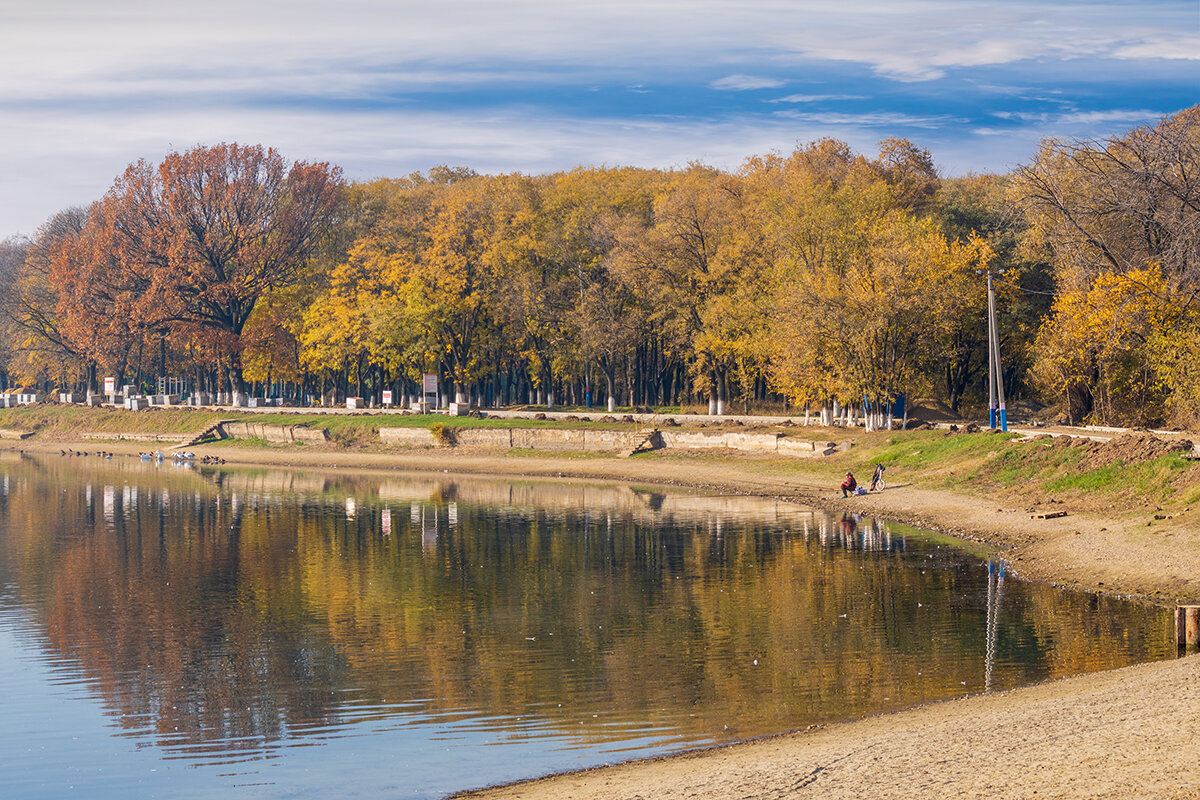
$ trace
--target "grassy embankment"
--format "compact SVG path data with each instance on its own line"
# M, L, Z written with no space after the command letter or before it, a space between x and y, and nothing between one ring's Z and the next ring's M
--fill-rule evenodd
M1145 513L1146 507L1165 512L1164 517L1186 512L1200 501L1200 462L1184 459L1179 452L1167 452L1169 447L1137 447L1130 438L1101 443L1063 437L1044 437L1022 442L1019 436L987 433L951 434L939 431L869 434L847 453L832 457L860 476L869 476L874 462L888 465L886 476L892 485L908 480L926 488L948 489L1026 504L1061 503L1079 511L1119 517L1129 513Z
M852 470L862 480L869 479L874 463L886 463L888 484L952 490L1023 504L1062 502L1077 511L1090 511L1116 517L1152 511L1165 518L1188 514L1200 503L1200 464L1178 455L1058 438L1018 441L1014 435L951 433L941 431L875 432L781 427L789 436L824 441L833 438L854 443L848 451L820 459L796 459L705 451L644 453L634 458L722 462L750 478L756 474L804 478L820 485L834 485L843 471ZM634 423L599 423L600 414L591 414L591 421L457 418L393 414L265 414L183 409L156 409L137 412L47 405L0 410L0 429L34 432L33 441L51 442L77 439L85 432L130 433L197 433L221 419L326 428L332 441L324 447L389 452L378 439L379 427L526 427L631 429ZM254 440L226 441L221 446L241 449L303 447L310 450L314 445L282 445ZM572 454L510 450L502 455L516 460L530 455L572 458ZM587 453L588 460L606 456Z
M220 420L231 420L279 425L301 425L328 430L333 441L344 446L378 444L379 427L433 427L439 425L463 428L486 427L498 428L511 427L596 428L629 429L629 423L605 423L597 421L601 415L593 414L590 420L477 419L470 417L449 418L433 415L326 413L267 413L216 411L206 409L170 408L150 408L135 412L116 409L44 404L11 409L0 409L0 429L34 433L37 438L66 440L90 432L117 433L198 433Z

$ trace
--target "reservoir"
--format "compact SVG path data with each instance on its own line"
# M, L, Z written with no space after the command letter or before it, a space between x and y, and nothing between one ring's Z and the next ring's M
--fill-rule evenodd
M894 523L770 500L637 486L392 473L313 472L146 463L133 458L1 456L0 465L0 687L6 724L0 734L0 794L7 798L257 798L352 797L439 798L456 791L622 760L708 746L1174 655L1166 610L1018 581L985 557L941 536Z

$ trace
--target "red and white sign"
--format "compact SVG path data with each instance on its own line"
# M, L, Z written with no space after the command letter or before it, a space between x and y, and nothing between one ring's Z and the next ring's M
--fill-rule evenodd
M116 379L113 377L106 377L104 380L104 394L109 395L116 393Z
M382 390L382 403L385 405L393 405L393 392L390 390Z

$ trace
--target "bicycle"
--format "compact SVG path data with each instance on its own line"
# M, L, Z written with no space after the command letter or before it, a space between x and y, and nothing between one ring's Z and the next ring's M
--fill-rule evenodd
M876 492L880 492L884 490L886 485L883 475L886 468L881 464L877 464L869 486L871 491Z

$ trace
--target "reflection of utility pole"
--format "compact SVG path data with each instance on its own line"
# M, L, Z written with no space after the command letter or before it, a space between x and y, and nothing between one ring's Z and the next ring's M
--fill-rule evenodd
M1001 431L1007 431L1007 420L998 337L998 329L996 321L995 301L990 268L987 272L988 361L989 365L989 426L994 429L999 421ZM998 401L998 412L999 420L997 420L997 399Z
M992 691L994 664L998 634L998 610L1004 582L1003 564L997 564L989 561L987 566L988 572L988 582L985 657L985 672L984 679L986 693Z

